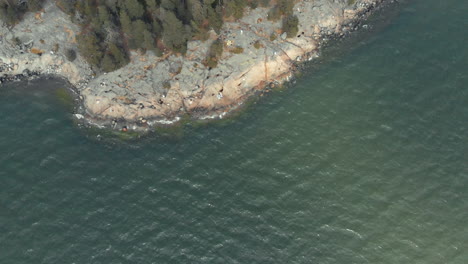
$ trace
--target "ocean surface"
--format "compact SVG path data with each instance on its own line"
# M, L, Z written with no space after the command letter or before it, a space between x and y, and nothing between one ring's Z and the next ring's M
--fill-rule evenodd
M468 263L468 0L412 0L375 15L368 23L369 27L350 38L326 49L320 59L308 66L303 75L287 89L271 92L228 120L201 125L195 123L135 139L124 139L98 131L81 128L74 123L69 100L64 96L65 82L50 79L0 85L0 264L45 263L75 264L162 263L368 263Z

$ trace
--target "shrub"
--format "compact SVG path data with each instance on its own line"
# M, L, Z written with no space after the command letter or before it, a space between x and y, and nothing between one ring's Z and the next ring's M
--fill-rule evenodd
M257 2L259 1L252 1L248 3L248 4L251 9L253 9L257 8L259 3Z
M55 43L52 48L52 50L55 54L56 53L59 51L60 47L61 46L57 43Z
M7 1L3 0L5 1L0 1L0 20L2 20L9 26L14 26L16 23L20 22L22 18L26 12L34 12L40 10L42 7L44 0L40 0L18 1Z
M219 57L222 55L224 47L223 46L223 42L219 39L218 39L214 41L213 42L210 47L209 52L209 56L215 57Z
M107 71L119 68L129 62L128 55L130 50L153 51L159 56L166 50L185 54L187 50L187 41L192 39L207 40L209 36L209 31L214 30L219 34L223 24L223 18L231 17L236 19L242 17L247 6L253 9L258 6L267 7L275 5L268 14L268 20L278 21L284 16L292 15L292 8L296 0L172 0L56 0L48 2L53 2L61 9L71 16L72 21L80 25L82 32L77 36L78 46L76 50L90 64L97 70ZM26 12L35 12L41 9L46 0L0 0L0 19L6 22L7 26L12 27L21 20ZM215 43L207 56L206 63L212 66L216 64L222 54L223 43ZM243 49L239 47L230 50L235 53L241 53ZM64 51L66 57L76 59L76 54L71 57L69 51Z
M219 39L218 39L214 41L213 42L210 47L206 58L204 61L204 65L211 68L215 68L216 67L218 62L218 58L222 55L224 48L223 42Z
M282 31L287 33L287 37L290 38L295 37L298 32L298 21L299 23L298 17L294 15L291 15L284 18L283 19Z
M215 57L210 57L206 59L205 58L204 64L206 67L213 68L217 67L218 61L219 60Z
M247 2L242 0L232 0L228 1L225 1L224 5L225 15L228 17L232 16L236 19L238 19L242 18L244 12L244 8L247 6Z
M293 14L294 0L278 0L277 6L281 13L281 15L284 15L288 16Z
M259 2L260 6L265 7L269 6L270 4L270 0L260 0Z
M166 90L169 90L171 87L170 81L164 81L162 84L162 88Z
M259 49L263 46L259 40L258 40L254 42L253 46L257 49Z
M273 32L270 36L270 41L273 41L277 39L277 37L275 33Z
M15 37L11 39L13 40L11 41L15 44L13 45L20 46L22 43L23 42L19 39L21 38Z
M271 8L269 12L268 11L267 19L271 21L275 21L279 20L281 16L281 12L278 6L273 6L275 7Z
M77 57L76 51L72 49L68 49L65 51L65 55L70 62L73 62Z
M242 48L243 47L237 46L235 47L230 51L235 54L239 54L244 52L244 49Z
M293 14L294 1L292 0L278 0L276 5L268 12L268 20L272 21L276 21L280 19L282 15L287 16L289 16Z

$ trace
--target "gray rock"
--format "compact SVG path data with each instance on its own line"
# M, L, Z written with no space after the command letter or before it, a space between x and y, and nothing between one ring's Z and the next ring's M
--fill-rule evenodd
M356 0L356 5L350 10L346 1L340 0L301 0L296 3L294 14L298 16L300 37L287 39L287 33L280 34L281 41L270 41L270 36L281 30L281 21L272 22L266 19L269 8L258 8L248 11L243 18L236 22L225 22L220 35L211 30L208 42L189 41L186 57L179 57L171 54L164 60L150 52L145 55L141 55L135 52L131 52L132 62L122 68L107 74L95 75L87 63L79 54L76 60L69 62L63 52L69 49L78 50L74 38L81 30L52 1L48 0L44 8L45 12L42 21L37 21L32 13L28 13L20 23L10 30L4 26L0 27L0 81L13 80L15 75L31 76L35 74L51 74L63 77L70 81L76 88L84 110L74 116L79 119L86 119L91 125L116 127L117 122L128 124L170 124L179 120L181 115L188 113L200 119L224 117L228 111L235 108L255 92L271 83L280 83L289 80L294 66L294 60L300 61L317 57L319 44L326 34L340 34L348 29L340 30L343 25L354 26L354 22L369 11L370 6L381 2L381 0ZM230 42L232 46L226 46L216 68L209 69L203 65L210 45L217 37ZM21 47L16 47L10 40L16 37L23 41ZM60 43L60 50L51 54L55 43ZM43 51L42 56L31 53L32 49ZM263 46L258 49L253 44L260 40ZM235 47L243 48L241 53L232 52ZM138 129L139 125L127 127Z

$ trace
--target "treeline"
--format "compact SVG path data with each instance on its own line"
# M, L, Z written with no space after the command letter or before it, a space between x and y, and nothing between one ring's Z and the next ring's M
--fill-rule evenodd
M41 9L43 4L46 0L32 0L24 1L26 0L21 1L15 0L0 0L0 19L2 20L10 26L12 26L20 21L23 16L26 12L35 12Z
M73 22L80 25L82 30L77 39L80 54L84 56L88 62L96 68L108 72L113 71L129 63L129 50L152 51L159 56L168 51L185 54L187 50L187 41L193 39L206 40L211 29L219 33L225 19L238 19L242 17L246 8L266 7L272 6L268 19L275 20L282 18L288 18L283 23L283 30L290 31L291 26L295 27L290 22L296 22L291 17L295 0L55 0L56 4L65 12L69 14ZM27 11L39 10L43 0L30 1L6 0L0 0L1 6L1 18L11 24L15 23ZM213 54L207 54L213 58Z
M211 26L217 31L223 25L218 6L219 1L213 0L87 0L58 0L57 5L69 14L74 22L80 24L82 28L82 32L78 38L79 50L89 63L107 72L115 70L128 63L129 57L129 50L152 51L159 55L168 50L185 54L187 47L187 41L195 36L203 39Z
M129 62L129 50L152 51L158 55L168 51L185 54L187 50L187 41L193 39L206 40L211 29L219 32L223 24L223 18L232 17L236 19L241 18L247 5L254 9L259 5L266 6L270 4L270 0L99 0L60 0L56 3L66 12L71 15L74 22L82 25L82 33L78 39L80 52L91 64L107 72L117 69Z

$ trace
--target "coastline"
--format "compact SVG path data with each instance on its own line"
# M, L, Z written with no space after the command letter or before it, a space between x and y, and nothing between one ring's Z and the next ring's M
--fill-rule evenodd
M143 55L133 52L130 64L116 71L96 76L89 66L79 54L76 60L68 61L64 53L68 49L76 49L75 37L79 30L52 2L48 2L41 14L29 14L25 20L10 30L0 26L0 78L1 82L32 78L43 75L57 76L65 79L71 84L80 101L76 109L75 118L86 125L119 130L123 127L137 131L147 131L156 126L167 126L179 122L185 117L198 120L220 119L242 106L245 101L257 94L268 92L269 88L283 84L291 79L301 63L317 58L324 43L331 39L344 37L351 32L361 28L360 24L375 10L394 0L357 0L353 5L325 0L309 1L305 0L297 3L293 10L299 18L299 35L294 38L286 38L279 33L277 39L270 41L271 32L277 32L281 26L279 22L270 22L265 19L268 9L262 8L248 11L240 21L225 23L220 35L212 32L210 40L205 42L189 41L188 52L185 57L169 54L162 58L149 54ZM220 37L229 45L225 44L225 51L218 67L213 69L206 68L201 63L211 42ZM234 46L243 48L242 54L235 54L229 51ZM21 38L22 45L11 45L12 38ZM42 35L53 34L53 41L40 39ZM260 41L260 48L254 47L254 41ZM33 31L30 27L31 23L37 28ZM60 49L55 49L56 43L60 43ZM163 87L167 83L171 85L169 89ZM34 52L41 51L40 55Z

